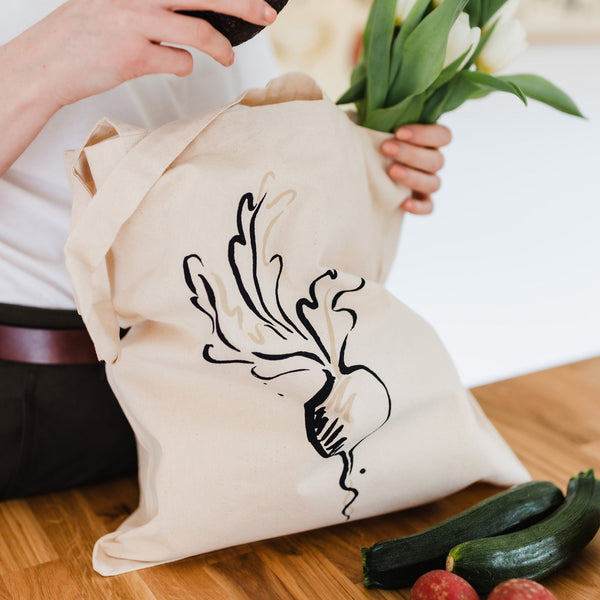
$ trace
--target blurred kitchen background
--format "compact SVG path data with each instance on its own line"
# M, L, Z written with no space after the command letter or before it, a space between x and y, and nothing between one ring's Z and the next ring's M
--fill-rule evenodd
M529 50L505 71L509 73L527 72L543 75L572 95L586 117L584 122L531 101L527 109L513 96L497 93L482 100L472 101L440 120L453 131L454 141L445 151L446 165L442 171L443 187L435 197L436 210L432 216L406 218L397 259L387 284L391 292L433 324L452 356L465 386L474 386L600 354L600 148L600 0L521 0L519 17L528 30ZM291 0L270 32L283 71L300 70L313 75L331 98L337 98L347 87L355 42L365 22L371 0Z

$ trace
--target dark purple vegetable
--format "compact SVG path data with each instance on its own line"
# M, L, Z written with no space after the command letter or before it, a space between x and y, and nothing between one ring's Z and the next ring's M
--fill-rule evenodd
M262 26L249 23L239 18L211 11L176 11L187 15L201 18L207 21L216 29L228 38L233 47L239 45L247 41L259 33L264 28ZM269 4L279 12L284 8L289 0L266 0Z

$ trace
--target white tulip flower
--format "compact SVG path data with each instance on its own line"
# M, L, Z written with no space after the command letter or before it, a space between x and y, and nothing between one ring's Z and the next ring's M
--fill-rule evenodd
M466 52L470 48L469 54L465 58L460 67L464 65L475 51L479 42L481 35L481 31L479 27L470 27L469 14L462 12L457 19L450 30L444 65L444 68L456 60Z
M485 24L484 31L496 22L499 24L512 20L516 13L520 4L520 0L507 0Z
M400 24L404 22L417 1L418 0L398 0L396 7L396 23Z
M526 30L520 22L514 19L498 23L476 61L477 68L486 73L492 74L502 70L517 58L527 49L528 45L526 39Z

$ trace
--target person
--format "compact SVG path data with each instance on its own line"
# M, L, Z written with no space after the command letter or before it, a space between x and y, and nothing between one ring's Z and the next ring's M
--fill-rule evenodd
M76 310L62 251L70 223L70 195L62 155L65 149L80 147L95 123L105 116L152 129L165 123L229 101L247 88L262 85L279 73L264 33L234 50L226 38L201 19L177 13L173 10L217 10L266 27L275 21L276 13L264 0L76 0L40 0L36 2L14 2L5 7L0 26L0 130L4 133L0 147L0 440L0 500L63 489L134 472L137 463L133 433L107 383L102 364L97 362L90 339ZM429 214L433 208L431 195L439 188L443 159L440 148L451 141L446 127L412 125L402 128L382 146L382 152L390 158L389 177L414 191L401 207L412 214Z

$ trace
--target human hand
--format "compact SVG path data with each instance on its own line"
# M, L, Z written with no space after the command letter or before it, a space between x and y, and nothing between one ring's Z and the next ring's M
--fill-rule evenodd
M400 207L407 212L418 215L430 214L433 210L433 202L431 195L440 189L441 181L437 174L444 164L444 158L440 149L451 142L452 137L448 128L438 124L430 125L412 124L399 128L396 132L394 138L385 141L381 148L382 153L393 160L392 164L388 167L388 174L393 181L403 184L412 190L412 195L402 203Z
M204 20L175 13L174 10L212 10L239 17L249 22L265 26L273 22L278 13L263 0L143 0L69 0L45 18L2 49L13 62L12 76L23 77L23 83L37 86L39 101L53 102L59 107L110 89L125 81L153 73L171 73L182 76L189 74L193 66L192 56L188 51L175 45L192 47L206 53L227 67L234 62L234 51L227 38L217 31Z

